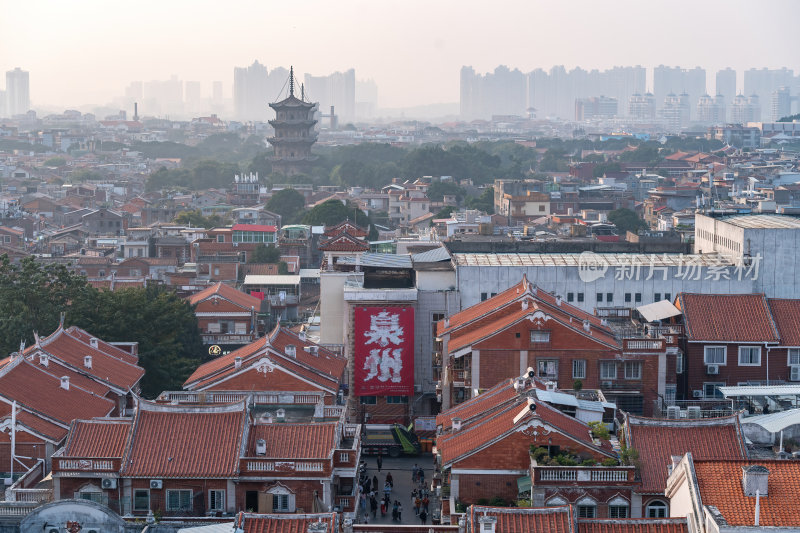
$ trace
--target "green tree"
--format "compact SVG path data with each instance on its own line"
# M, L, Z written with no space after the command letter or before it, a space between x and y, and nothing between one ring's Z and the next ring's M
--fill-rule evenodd
M64 157L53 157L44 161L43 166L48 167L61 167L65 166L67 162Z
M285 261L280 261L278 264L278 274L281 275L285 275L289 274L288 265Z
M145 288L130 288L117 291L93 291L75 305L75 309L66 316L68 321L107 341L139 341L139 363L146 371L141 383L143 397L153 398L165 390L180 390L184 381L206 357L193 307L173 291L157 285L151 285Z
M25 258L18 264L12 264L6 255L1 255L0 260L0 352L4 356L18 349L21 341L29 345L34 341L34 331L46 336L57 328L61 312L67 312L94 290L87 282L85 278L74 273L61 264L39 264L31 257Z
M477 209L488 214L494 214L494 191L493 187L486 187L479 197L470 197L467 199L466 206L471 209Z
M379 238L379 233L374 223L370 225L370 227L369 232L367 238L368 241L377 241Z
M223 226L227 223L220 215L203 216L200 210L187 210L179 213L174 220L175 223L195 227L200 227L208 229Z
M272 245L258 244L250 255L247 263L278 263L280 259L280 251L276 246Z
M606 173L615 172L620 172L621 168L620 164L616 162L611 162L607 163L603 163L597 164L593 170L593 177L603 177Z
M441 182L443 181L435 181L428 187L427 196L432 202L442 202L444 195L455 195L457 202L460 203L465 198L466 192L464 188L451 181Z
M371 223L368 216L355 206L348 202L347 205L336 199L332 199L326 201L307 212L303 219L303 224L314 225L332 226L348 219L352 220L355 224L366 228Z
M648 226L645 221L638 217L638 216L633 210L622 208L610 212L608 215L608 221L615 225L622 233L629 231L633 233L637 233L641 230L646 230Z
M433 221L436 219L445 219L450 217L453 211L455 211L455 207L451 206L444 206L441 210L437 212L431 220L429 225L433 226Z
M294 223L301 219L305 211L305 197L299 192L291 188L287 188L274 193L265 206L268 210L281 215L281 223L284 225Z
M96 181L105 179L105 176L101 173L95 170L85 169L78 169L69 173L69 180L74 183L89 181Z

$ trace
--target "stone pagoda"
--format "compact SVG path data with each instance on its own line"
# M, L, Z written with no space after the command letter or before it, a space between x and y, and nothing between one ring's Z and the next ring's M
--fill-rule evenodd
M276 112L276 118L268 122L274 128L274 136L267 139L274 149L274 155L271 159L273 164L273 171L289 175L306 173L310 170L311 164L317 157L311 154L311 146L317 141L317 134L313 129L317 122L314 118L314 113L317 108L317 103L306 102L304 90L301 85L301 98L297 98L294 93L294 82L293 67L291 67L289 81L289 96L281 101L268 104Z

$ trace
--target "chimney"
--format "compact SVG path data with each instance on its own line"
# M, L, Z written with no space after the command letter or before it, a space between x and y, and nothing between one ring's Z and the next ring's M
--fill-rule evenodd
M445 318L444 321L444 328L449 328L450 326L450 322L449 318Z
M591 332L591 324L589 320L584 320L583 323L583 329L587 332Z
M462 419L458 417L451 418L452 430L454 432L460 431L462 423Z
M69 378L68 376L62 376L60 379L60 387L65 390L69 390L70 387Z
M481 533L495 533L496 530L497 518L493 516L482 515L477 519L480 525L479 529Z
M39 357L39 361L42 366L47 367L48 367L49 363L49 358L48 354L42 353L40 353Z
M234 361L234 365L235 369L237 369L241 368L242 364L242 357L236 357Z
M307 533L327 533L328 524L321 521L317 521L308 525Z
M88 355L84 357L84 364L85 368L90 369L92 368L92 356L90 355Z
M281 408L279 409L278 409L276 413L276 417L278 422L285 422L285 409Z
M256 442L256 447L255 451L257 456L262 456L266 455L266 440L264 439L258 439Z
M745 496L755 497L758 492L760 497L766 497L768 494L768 483L769 471L766 467L759 465L752 465L747 467L742 467L743 472L742 479L742 483Z
M522 310L527 310L529 306L529 303L527 299L524 299L521 306Z
M95 349L99 348L98 347L98 339L94 337L93 336L90 340L90 346Z
M296 347L293 345L287 345L285 349L285 352L287 356L292 357L296 357Z
M557 306L561 306L562 300L561 296L559 295L560 296L556 296L556 304Z
M304 331L300 331L298 335L301 341L306 341L306 332Z
M524 378L517 378L514 383L514 388L517 393L523 393L525 389L525 382Z

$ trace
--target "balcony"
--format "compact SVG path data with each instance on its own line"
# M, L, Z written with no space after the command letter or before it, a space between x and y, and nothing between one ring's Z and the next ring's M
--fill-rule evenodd
M323 393L316 394L305 392L259 393L240 391L165 391L158 397L157 401L162 402L195 403L235 403L246 399L248 404L263 405L295 404L314 405L321 403L323 399ZM341 413L342 406L324 406L326 418L330 412L332 418L338 418Z
M596 307L595 310L595 315L600 318L619 319L626 319L626 320L631 318L631 309L627 307Z
M202 333L201 335L203 344L211 345L239 344L248 344L256 340L257 336L252 334L207 333Z
M315 477L323 475L325 471L325 461L285 461L270 459L246 458L240 460L240 469L243 475L261 475L264 473L269 473L269 475L293 475L297 473L304 473L309 474Z
M602 484L635 483L635 466L620 466L612 467L594 466L590 467L578 466L544 466L536 465L534 460L532 468L533 478L533 486L540 485L568 483L591 483Z
M623 352L638 352L659 353L665 350L667 342L665 339L661 338L652 339L652 338L627 338L623 340Z
M293 294L287 294L282 298L278 295L269 295L265 298L269 303L270 307L279 307L296 306L298 303L298 296Z

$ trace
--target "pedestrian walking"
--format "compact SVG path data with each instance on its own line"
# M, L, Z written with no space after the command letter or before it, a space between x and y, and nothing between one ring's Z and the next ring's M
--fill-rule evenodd
M385 478L387 483L393 488L393 479L391 473L392 472L387 471L386 478Z
M379 488L377 475L374 475L372 479L372 486L374 490L378 490L378 488Z
M415 515L418 515L420 510L420 499L418 496L414 496L412 499Z
M423 525L426 524L428 515L424 510L420 512L419 517Z
M386 516L387 508L387 504L386 499L382 499L380 507L381 511L381 516L384 517Z
M363 513L366 514L367 510L367 505L366 507L367 501L366 495L362 492L360 496L360 502L361 508Z
M422 508L424 512L429 513L429 505L430 501L427 495L422 499Z
M378 472L381 472L382 464L383 463L381 455L378 455L377 460L377 468Z
M390 493L391 493L392 488L389 482L387 480L384 485L384 493L386 498L388 498Z
M373 519L375 519L377 514L378 504L377 500L374 495L370 498L370 507Z
M392 512L392 521L397 521L398 513L398 503L396 500L393 505Z
M401 522L402 522L402 503L398 501L398 521Z

